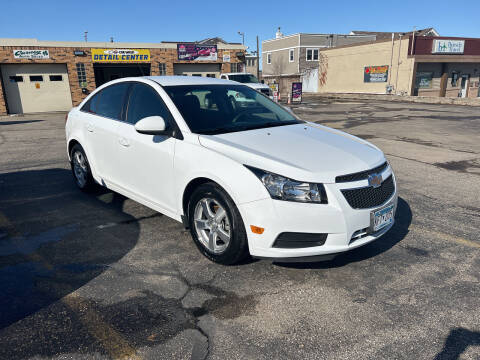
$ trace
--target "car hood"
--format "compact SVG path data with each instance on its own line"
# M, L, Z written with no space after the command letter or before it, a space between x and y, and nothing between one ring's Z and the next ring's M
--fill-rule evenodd
M375 146L361 139L343 132L313 123L298 124L215 135L199 135L199 141L201 145L229 157L242 164L258 168L301 181L329 183L334 183L336 176L363 171L377 166L385 161L384 154Z

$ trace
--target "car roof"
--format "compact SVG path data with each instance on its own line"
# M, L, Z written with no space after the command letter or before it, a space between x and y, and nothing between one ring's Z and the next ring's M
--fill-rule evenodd
M239 83L228 80L207 77L191 76L147 76L142 78L151 80L156 82L162 86L169 86L192 85L237 85Z
M220 75L252 75L254 74L242 72L234 72L232 73L223 73Z

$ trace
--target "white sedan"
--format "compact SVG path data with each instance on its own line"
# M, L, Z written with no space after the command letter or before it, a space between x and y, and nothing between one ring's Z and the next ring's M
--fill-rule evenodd
M183 223L190 229L195 244L208 259L223 264L233 264L248 256L288 261L313 260L332 257L336 254L367 244L385 234L393 225L397 201L395 176L382 151L370 143L348 134L314 123L302 121L281 106L249 87L232 81L197 77L164 76L158 77L126 78L112 81L98 88L68 114L66 125L68 152L74 177L79 188L88 191L97 183L126 196ZM229 96L233 91L250 102L248 107L236 106Z

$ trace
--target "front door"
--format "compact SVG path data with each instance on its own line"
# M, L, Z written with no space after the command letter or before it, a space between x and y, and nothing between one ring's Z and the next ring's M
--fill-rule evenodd
M146 117L153 116L162 116L168 126L174 122L173 118L157 91L147 84L137 83L131 88L126 111L126 122L119 123L118 134L118 158L121 162L121 166L116 167L116 177L122 181L119 185L135 195L168 211L175 212L176 200L173 193L174 176L173 172L174 154L176 139L170 136L139 134L134 127L135 123Z
M88 149L90 160L99 176L108 183L111 182L116 182L115 173L115 169L118 165L117 150L117 136L118 126L121 122L124 103L128 88L131 84L125 81L121 83L112 85L105 88L93 96L81 109L85 113L85 127L84 131Z
M467 94L469 83L469 75L466 74L461 76L461 97L464 98L468 95Z

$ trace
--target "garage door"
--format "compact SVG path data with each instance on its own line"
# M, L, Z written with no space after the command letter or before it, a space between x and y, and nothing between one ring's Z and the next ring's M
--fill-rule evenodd
M174 74L177 75L199 76L208 77L214 77L219 78L221 71L221 64L174 64Z
M71 96L66 64L10 64L1 66L1 70L3 82L9 113L28 113L71 110L72 104Z

